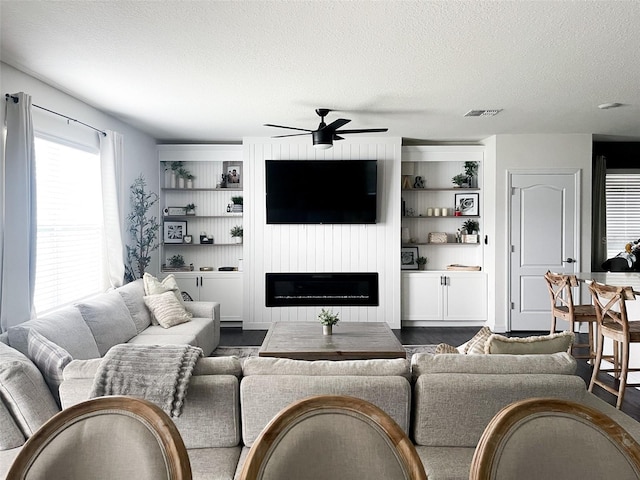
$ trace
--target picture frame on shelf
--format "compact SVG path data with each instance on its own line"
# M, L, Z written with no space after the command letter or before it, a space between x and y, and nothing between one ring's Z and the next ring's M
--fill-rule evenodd
M187 244L191 244L193 239L192 235L184 235L183 239L183 243Z
M479 193L455 193L455 206L460 212L460 216L479 216Z
M419 250L417 246L412 246L408 247L401 247L401 270L418 270L418 265L417 260L419 256Z
M225 161L223 164L223 173L225 180L225 187L231 189L242 189L242 167L241 163Z
M184 238L187 234L187 221L165 221L163 225L163 237L164 243L169 244L179 244L184 243Z

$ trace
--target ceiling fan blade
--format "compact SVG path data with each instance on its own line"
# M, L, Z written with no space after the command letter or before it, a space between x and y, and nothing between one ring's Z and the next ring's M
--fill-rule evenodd
M344 138L340 136L336 135L334 135L333 138L333 140L344 140Z
M327 125L325 128L336 130L340 128L350 122L352 120L341 118L340 118Z
M339 134L347 134L362 133L383 132L387 132L389 128L376 128L374 129L365 129L343 130L337 131L334 133Z
M270 138L280 138L298 136L309 135L309 133L301 133L299 134L291 134L283 135L273 136Z
M264 124L264 126L280 128L290 129L308 132L312 132L312 130L294 127L285 126L272 124Z

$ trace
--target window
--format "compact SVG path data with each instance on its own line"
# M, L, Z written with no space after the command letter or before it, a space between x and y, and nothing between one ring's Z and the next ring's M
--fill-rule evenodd
M36 311L40 313L101 291L103 272L103 238L100 167L99 153L36 136L35 141L37 205L37 248L34 302Z
M608 171L606 175L606 221L607 243L607 258L611 258L624 251L626 244L640 238L640 173L625 173Z

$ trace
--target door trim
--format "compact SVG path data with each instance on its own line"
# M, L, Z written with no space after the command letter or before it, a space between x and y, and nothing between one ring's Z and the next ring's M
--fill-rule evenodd
M511 305L512 301L511 288L512 280L511 276L512 270L512 256L510 251L512 243L511 233L513 216L511 199L514 175L553 175L557 174L570 175L574 176L576 215L576 220L574 226L574 245L576 261L574 271L578 272L581 271L582 259L582 240L581 236L582 226L582 205L581 200L582 168L561 168L557 169L545 168L540 169L507 169L506 172L507 177L505 197L506 212L507 214L505 233L506 249L505 254L507 258L505 264L505 298L507 299L506 312L507 331L511 332L512 310ZM576 303L580 303L580 298L578 298Z

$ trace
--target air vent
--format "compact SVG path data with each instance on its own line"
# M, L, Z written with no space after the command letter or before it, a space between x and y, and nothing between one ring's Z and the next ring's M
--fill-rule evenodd
M468 117L494 116L498 114L498 113L502 111L502 109L487 109L483 110L470 110L463 116Z

